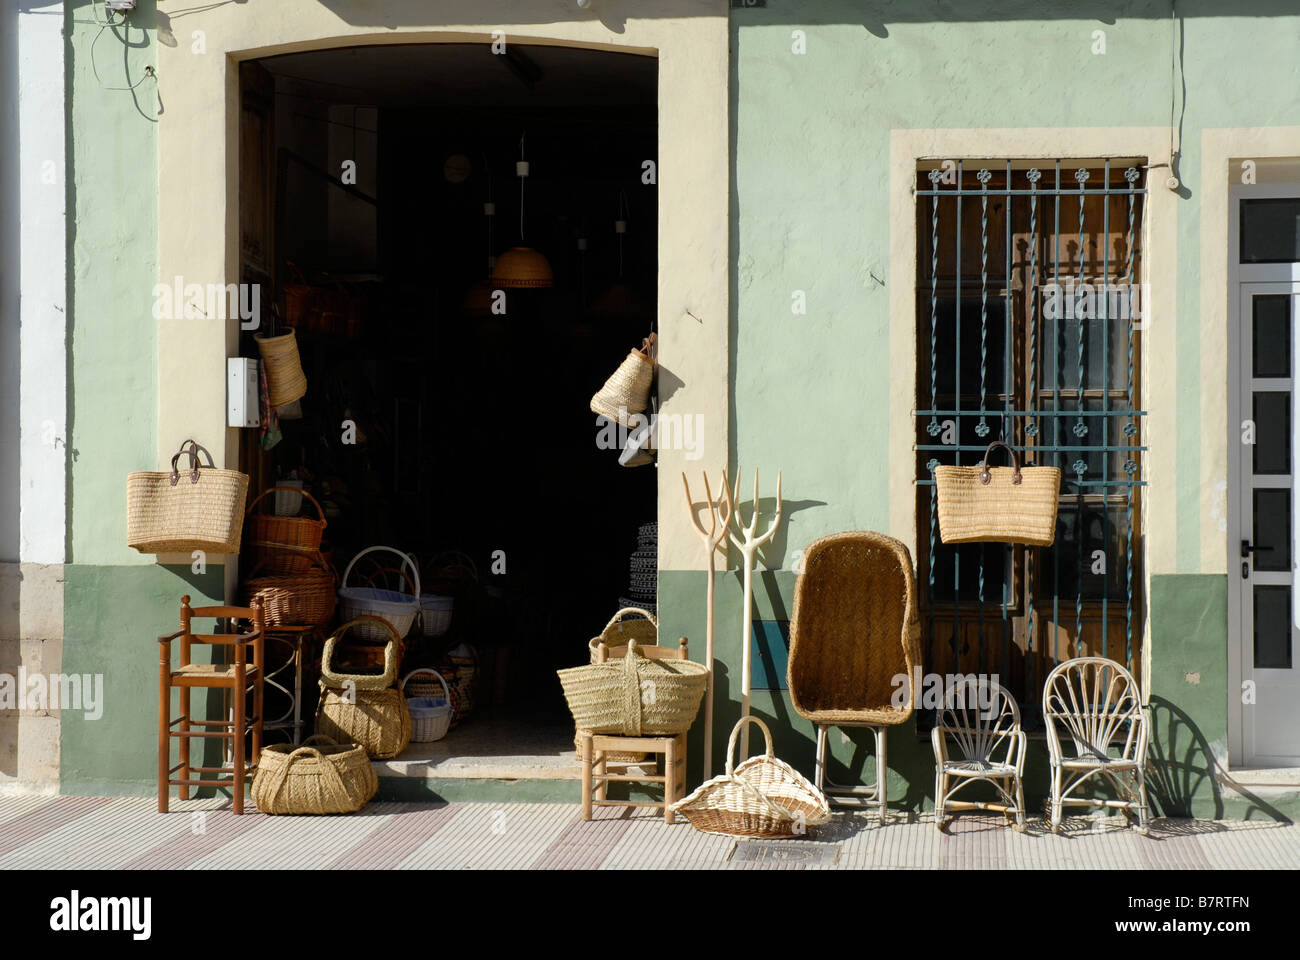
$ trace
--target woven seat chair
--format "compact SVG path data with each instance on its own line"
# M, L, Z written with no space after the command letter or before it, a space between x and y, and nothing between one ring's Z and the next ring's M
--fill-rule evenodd
M1051 769L1051 828L1059 833L1064 805L1100 806L1121 809L1127 817L1137 816L1139 833L1149 831L1149 807L1144 779L1150 719L1141 702L1140 690L1129 670L1106 657L1082 657L1065 661L1052 670L1044 683L1043 704ZM1099 777L1113 786L1119 795L1118 800L1082 796L1077 791ZM1071 749L1067 752L1060 732L1067 734Z
M887 815L887 728L907 721L912 716L915 693L911 679L919 663L919 624L914 572L910 555L904 543L879 533L857 531L834 534L815 541L804 552L804 569L797 579L790 632L787 680L794 710L817 726L816 785L832 803L843 806L877 806L883 823ZM828 732L831 727L869 727L875 734L876 779L873 785L844 785L826 782ZM906 677L901 705L895 705L898 676Z
M1015 829L1023 832L1025 827L1022 779L1026 742L1018 706L1013 697L993 679L962 677L949 688L937 724L930 730L936 765L935 804L935 823L941 830L950 812L960 810L982 810L1000 812L1008 819L1014 818ZM990 783L997 792L997 801L956 800L955 796L973 783Z

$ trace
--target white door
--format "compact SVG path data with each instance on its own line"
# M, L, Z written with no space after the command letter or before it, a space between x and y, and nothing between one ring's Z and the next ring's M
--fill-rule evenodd
M1300 608L1296 596L1298 554L1295 515L1297 500L1296 379L1300 371L1300 281L1240 283L1240 401L1243 421L1243 445L1240 459L1239 536L1229 573L1240 592L1240 658L1243 683L1242 728L1245 765L1255 767L1300 766Z

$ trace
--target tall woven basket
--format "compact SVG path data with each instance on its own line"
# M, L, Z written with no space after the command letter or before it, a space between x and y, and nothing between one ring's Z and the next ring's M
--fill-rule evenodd
M170 471L136 471L127 476L127 544L142 553L191 553L197 550L213 555L238 554L241 542L243 506L249 480L248 476L235 470L215 468L209 452L207 466L201 465L200 454L208 452L193 440L186 440L172 458ZM186 453L189 457L189 469L183 472L177 462Z
M299 488L278 485L269 488L253 499L246 511L246 529L244 541L251 549L253 562L264 566L266 572L276 574L296 573L310 570L314 564L315 556L320 550L327 521L321 504L308 492ZM318 518L271 515L255 512L258 505L267 495L279 491L288 491L306 498L316 510Z
M650 355L654 344L649 342L645 348L631 350L621 364L592 398L589 408L595 413L627 428L629 414L640 413L647 409L654 375L655 365Z
M294 330L290 329L287 333L272 337L254 337L266 371L270 405L277 407L290 403L303 397L307 391L307 380L302 369Z
M276 744L262 749L252 787L252 797L261 812L278 815L316 815L353 813L362 808L376 793L378 786L377 776L364 750L358 745L336 743L328 737L317 735L307 739L302 746L296 748L289 744Z
M703 664L687 660L662 660L646 658L638 652L636 640L630 640L626 654L621 660L566 669L557 671L577 728L599 734L665 736L687 732L693 722L704 694L708 671Z
M412 718L402 691L393 686L399 666L398 648L400 641L390 624L379 617L357 619L345 624L327 640L322 655L320 687L321 694L316 717L316 732L339 741L361 745L372 759L387 759L396 756L409 745L412 729ZM390 638L385 650L385 668L383 674L340 674L333 669L333 653L338 642L348 631L363 628L388 632Z
M1020 467L1014 450L1004 442L996 441L988 445L980 466L960 466L942 465L935 468L937 508L941 539L944 543L1007 542L1049 547L1054 542L1061 473L1058 467ZM1011 456L1012 467L988 467L989 454L997 447L1005 447Z
M775 838L801 836L808 827L823 824L830 819L829 805L824 795L810 782L787 763L775 758L769 729L758 717L742 717L733 729L729 742L725 773L706 782L690 795L672 806L673 813L682 813L696 829L710 833L753 838ZM735 756L740 732L746 723L754 723L762 730L766 753L735 765Z

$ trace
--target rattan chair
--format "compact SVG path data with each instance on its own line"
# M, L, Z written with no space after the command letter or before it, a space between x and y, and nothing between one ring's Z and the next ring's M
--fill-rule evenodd
M1044 685L1043 706L1051 768L1051 828L1059 833L1064 805L1100 806L1122 809L1126 817L1137 816L1139 832L1146 833L1149 828L1149 807L1144 779L1150 719L1141 702L1140 689L1131 674L1120 664L1105 657L1084 657L1065 661L1050 672ZM1110 783L1119 795L1119 800L1080 796L1076 791L1098 777ZM1067 753L1061 738L1064 729L1072 749Z
M983 810L1001 812L1020 832L1025 829L1022 778L1026 744L1017 703L1007 691L991 678L962 676L949 688L936 725L930 732L936 765L935 802L935 823L941 830L950 812L960 810ZM998 801L956 800L955 795L976 783L989 783L997 791Z
M816 785L834 805L866 807L877 804L882 822L887 817L887 727L904 723L912 716L915 694L912 679L919 662L919 626L914 572L910 555L904 543L879 533L856 531L824 536L804 550L804 569L797 578L791 624L787 677L793 708L817 727ZM875 735L876 779L872 785L842 785L826 781L827 744L830 727L866 727Z

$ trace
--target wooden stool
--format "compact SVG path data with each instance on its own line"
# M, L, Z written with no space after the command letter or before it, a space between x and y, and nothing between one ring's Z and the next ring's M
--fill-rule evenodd
M577 732L577 745L582 768L582 819L591 820L593 806L663 807L665 823L671 824L676 821L670 805L685 796L687 748L685 733L669 736L631 736L596 734L580 728ZM609 752L640 752L664 755L664 775L612 774L607 770ZM626 782L662 783L664 787L664 801L611 801L607 799L607 784L612 781ZM677 649L659 646L637 646L638 652L651 659L688 659L688 640L681 638ZM610 657L626 656L626 646L612 648L601 642L597 649L596 663L603 663Z
M158 740L158 810L165 814L169 809L170 786L178 785L180 800L188 800L190 786L230 786L233 791L233 811L242 815L245 783L261 755L265 617L261 599L255 599L253 608L222 606L191 608L189 594L181 598L181 631L160 638ZM230 692L231 720L198 720L191 718L190 690L196 687ZM193 737L231 741L232 766L204 767L190 765L190 741ZM251 621L252 631L236 634L194 634L191 629L192 618L226 618ZM191 663L192 644L219 645L233 647L233 665ZM179 690L180 716L172 720L170 713L170 693L173 686ZM180 663L177 670L171 667L171 643L180 638ZM179 765L170 767L170 740L179 739ZM193 774L232 774L232 780L194 779ZM245 701L250 685L253 693L253 717L246 716ZM246 763L244 742L247 730L252 729L251 755Z

